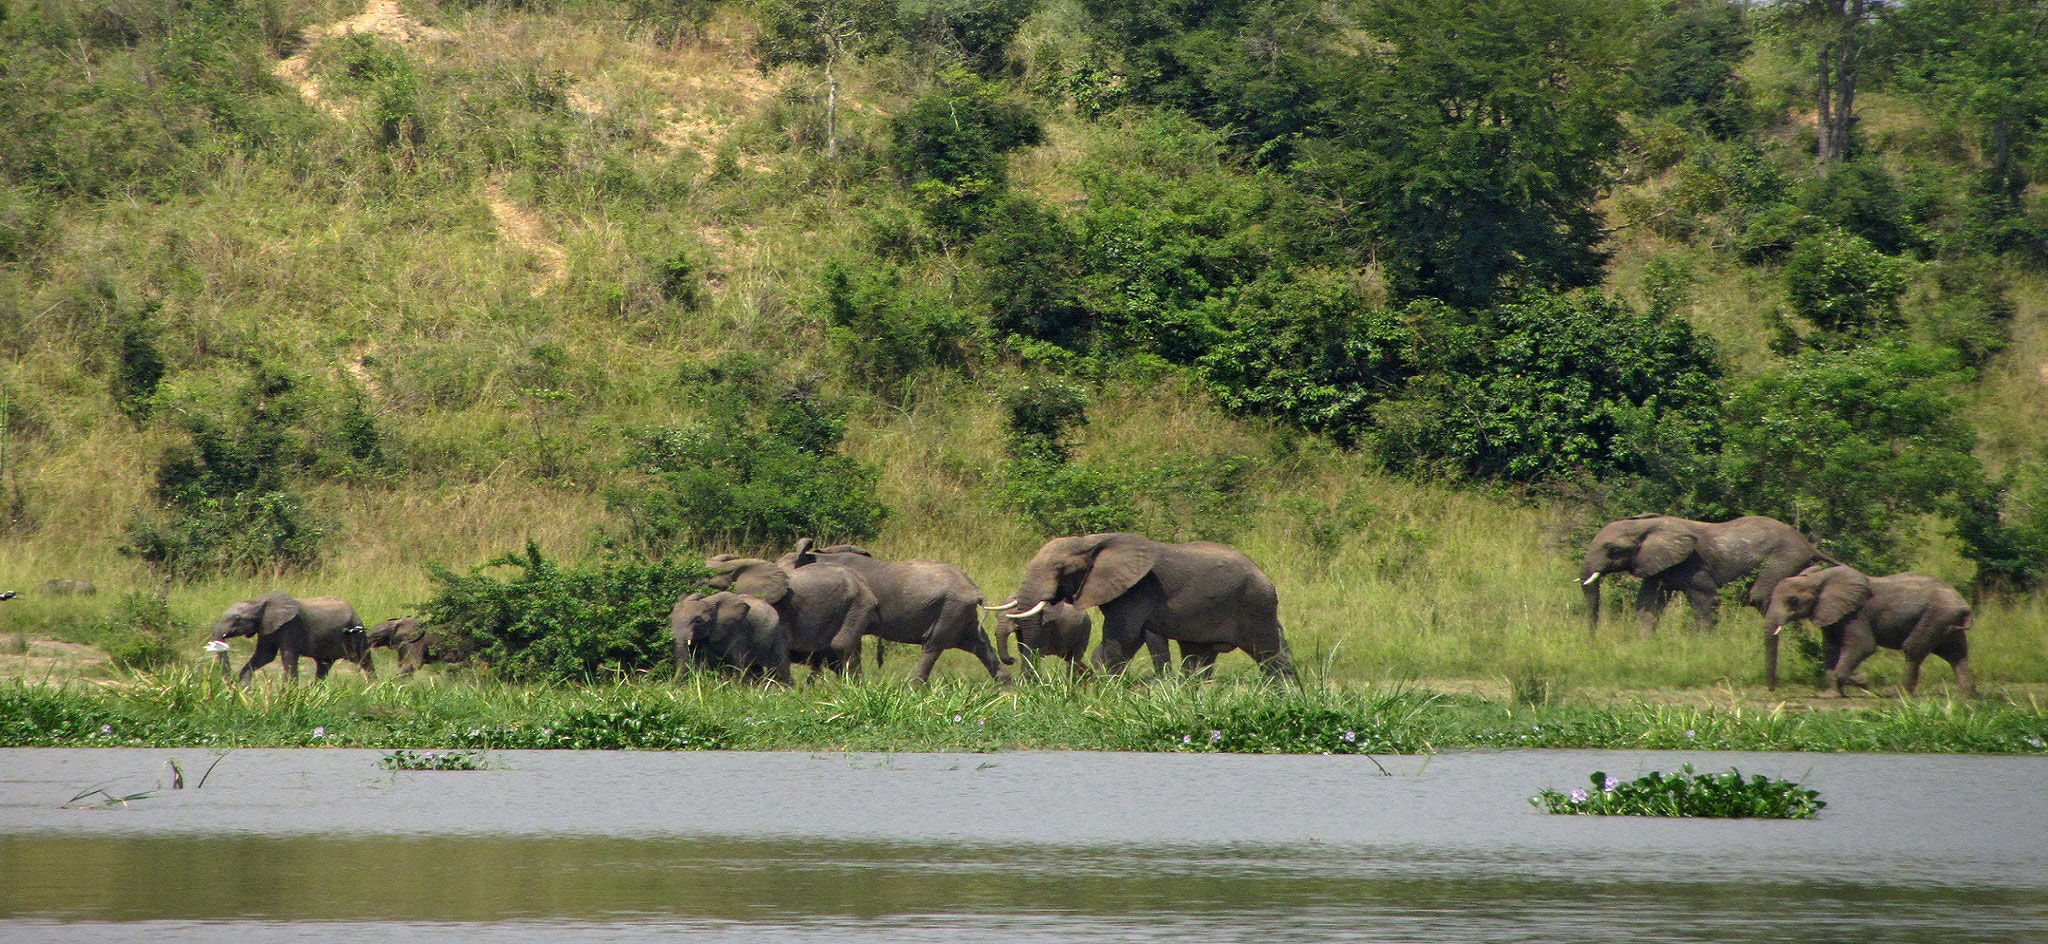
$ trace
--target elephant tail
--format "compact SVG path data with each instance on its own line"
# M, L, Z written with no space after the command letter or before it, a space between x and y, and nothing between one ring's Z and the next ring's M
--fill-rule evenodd
M1816 547L1812 558L1823 561L1834 566L1845 566L1843 562Z
M875 665L878 670L884 665L884 656L886 649L886 641L877 636L877 641L875 649Z

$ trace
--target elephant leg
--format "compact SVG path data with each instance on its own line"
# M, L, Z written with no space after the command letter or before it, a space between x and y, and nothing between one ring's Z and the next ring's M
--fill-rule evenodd
M1218 654L1215 648L1206 644L1181 642L1182 671L1193 678L1206 679L1213 677L1214 669Z
M315 672L315 681L320 681L326 678L335 660L326 660L314 658Z
M957 648L977 657L996 681L1007 684L1011 681L1010 673L1002 664L980 624L977 601L949 600L942 608L938 623L927 636L927 656L919 662L919 680L926 679L938 651L944 648Z
M259 639L252 656L241 669L238 676L239 684L246 686L251 682L254 672L267 665L277 657L278 651L276 644Z
M1974 681L1969 665L1967 635L1961 631L1952 631L1931 649L1932 653L1942 658L1950 664L1955 674L1957 687L1967 698L1975 695Z
M913 669L912 676L917 682L926 682L934 667L937 659L943 650L927 645L922 651L918 661Z
M1635 604L1638 635L1644 638L1652 636L1663 610L1669 601L1670 594L1658 577L1649 577L1643 579Z
M1144 639L1144 644L1148 651L1155 670L1155 675L1163 675L1167 673L1171 659L1168 639L1156 633L1146 633Z
M1703 571L1694 574L1683 589L1692 613L1694 632L1704 632L1712 629L1716 622L1719 603L1718 589Z
M1115 675L1122 673L1144 639L1145 626L1154 608L1145 601L1127 601L1128 597L1118 599L1103 607L1102 641L1097 650L1097 660L1100 667L1106 674Z
M1837 696L1845 695L1843 688L1844 684L1868 687L1855 674L1860 664L1876 651L1877 646L1871 634L1866 631L1851 631L1844 634L1840 654L1828 677L1829 684Z

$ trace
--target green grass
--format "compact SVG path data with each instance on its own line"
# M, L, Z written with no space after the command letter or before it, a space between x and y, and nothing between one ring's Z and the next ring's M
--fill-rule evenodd
M0 746L317 747L475 751L515 749L974 751L1046 749L1261 753L1417 753L1455 747L1540 747L2048 754L2048 717L2038 705L2003 699L1878 701L1862 707L1823 711L1575 702L1534 707L1397 685L1359 687L1163 680L1155 683L1053 681L1011 687L945 681L921 688L881 679L777 691L700 677L676 684L634 682L588 687L516 687L440 680L237 688L204 669L135 677L122 685L0 683Z
M1620 815L1715 818L1809 819L1827 806L1818 793L1793 782L1756 775L1746 781L1736 769L1725 773L1698 773L1687 763L1675 775L1653 772L1625 783L1596 770L1589 778L1590 787L1563 792L1549 788L1530 798L1531 804L1547 813L1573 815Z

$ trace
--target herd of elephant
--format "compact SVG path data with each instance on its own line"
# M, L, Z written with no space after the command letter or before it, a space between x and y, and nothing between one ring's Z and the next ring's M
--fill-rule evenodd
M776 561L722 554L707 560L713 592L682 594L669 614L678 669L716 667L787 684L797 663L819 672L855 673L864 636L921 647L913 677L927 680L940 654L955 648L978 658L994 678L1008 682L1012 635L1022 655L1063 657L1076 675L1122 672L1142 644L1162 671L1177 643L1185 672L1207 675L1220 653L1241 649L1273 678L1293 677L1273 582L1243 551L1215 542L1166 543L1128 532L1053 538L1027 563L1015 594L991 606L964 570L936 560L884 560L853 544L818 548L807 538ZM1951 663L1961 690L1972 691L1966 632L1971 626L1971 607L1953 587L1933 577L1911 573L1872 578L1829 557L1791 525L1758 515L1713 524L1657 514L1611 521L1590 541L1580 573L1593 628L1598 626L1602 577L1623 572L1642 580L1636 604L1640 632L1649 633L1672 594L1685 594L1700 625L1712 623L1721 587L1751 578L1746 601L1766 615L1766 683L1776 688L1779 632L1802 618L1821 627L1826 690L1864 684L1855 671L1880 646L1904 650L1907 692L1916 688L1921 663L1930 652ZM388 620L367 631L350 606L336 597L298 599L274 592L230 605L207 644L228 671L228 638L253 635L257 650L239 672L241 681L280 655L287 675L296 679L299 656L313 658L320 679L336 660L355 661L372 674L370 651L381 646L396 649L402 674L461 654L414 616ZM1101 640L1090 661L1091 608L1102 613ZM980 624L980 610L997 612L994 646Z

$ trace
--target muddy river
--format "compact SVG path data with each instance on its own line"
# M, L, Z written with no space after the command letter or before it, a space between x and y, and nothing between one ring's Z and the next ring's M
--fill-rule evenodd
M2048 758L1597 751L1470 752L1386 758L1068 753L948 754L493 752L484 771L395 773L378 767L384 752L356 750L0 750L0 942L288 941L1233 942L2030 942L2048 941ZM1537 789L1578 787L1594 769L1625 777L1684 764L1796 779L1820 791L1830 807L1810 822L1704 821L1544 816L1525 801ZM170 760L183 770L184 789L170 789Z

